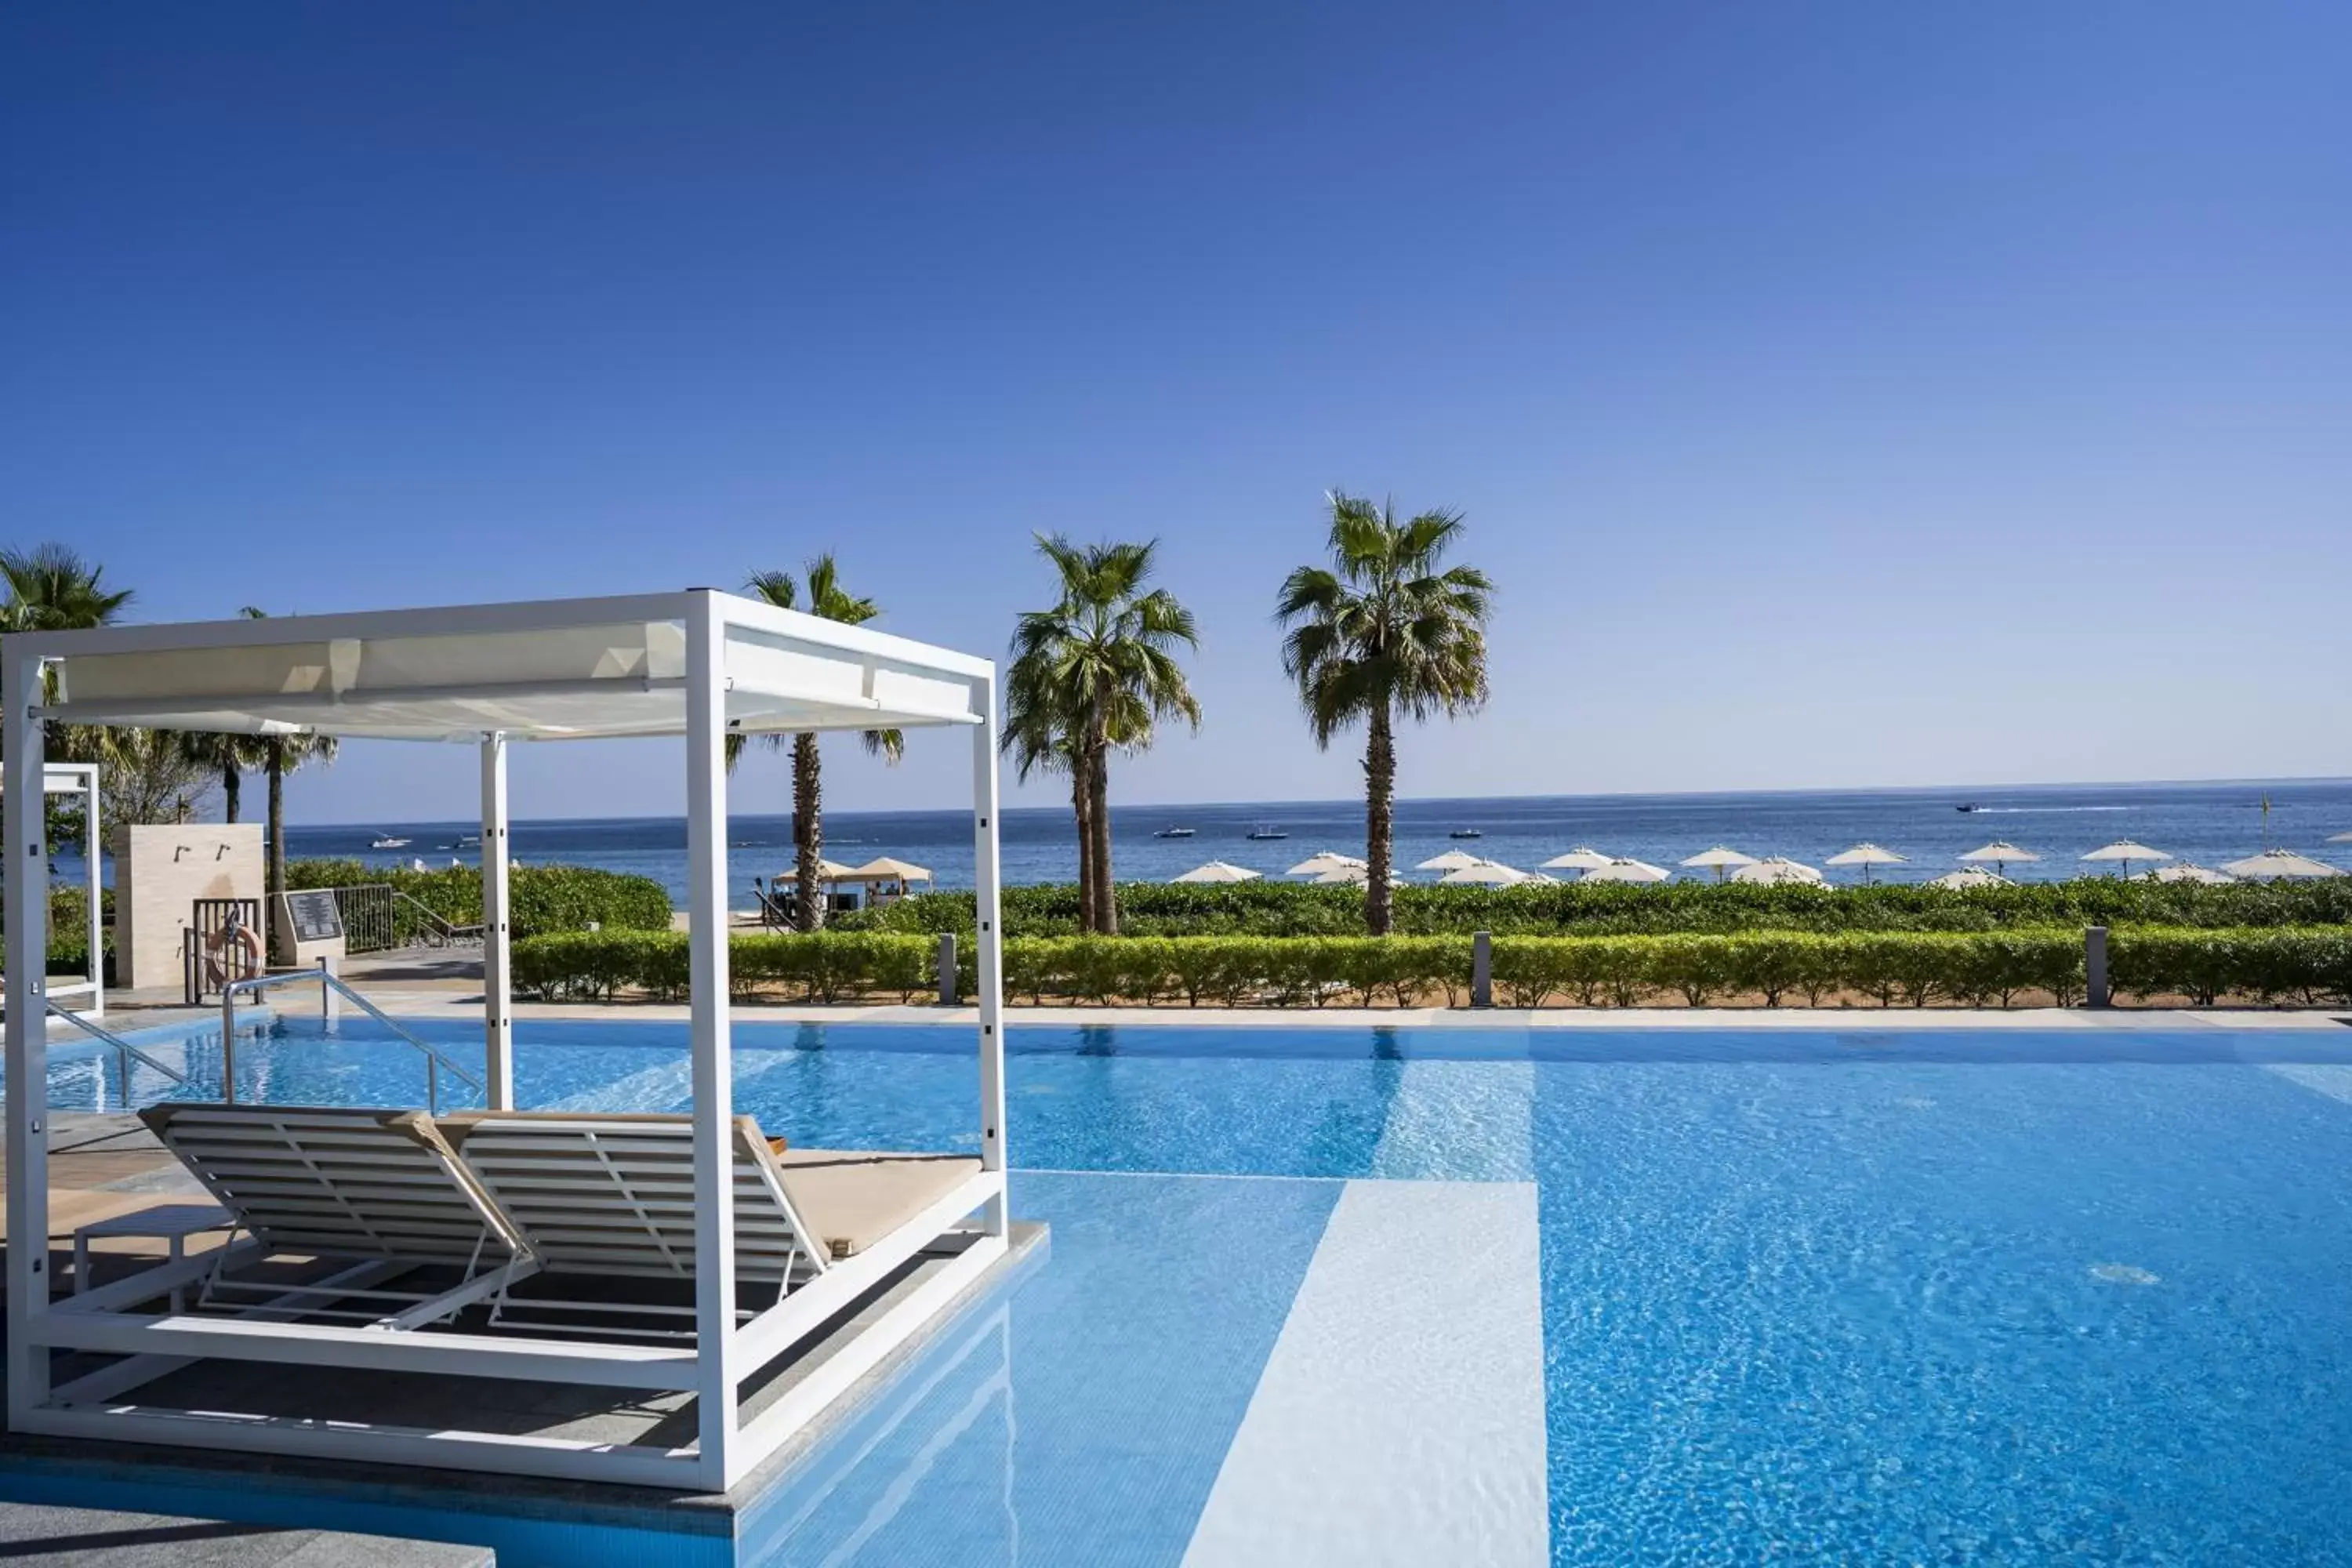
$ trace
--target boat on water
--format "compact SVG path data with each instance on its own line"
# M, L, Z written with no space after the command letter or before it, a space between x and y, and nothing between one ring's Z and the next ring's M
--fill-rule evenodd
M396 849L408 847L412 841L409 837L397 836L386 831L380 831L370 842L370 848L377 850Z
M1961 813L1975 813L1982 809L1979 805L1974 803L1965 803L1957 805L1955 809Z
M1483 837L1482 830L1473 827L1452 830L1448 837L1458 840L1468 839L1477 839Z
M1250 840L1256 841L1286 839L1289 836L1286 831L1275 825L1260 825L1255 827L1244 837Z
M1154 835L1155 838L1169 839L1190 838L1195 837L1197 831L1190 826L1171 826L1157 831Z

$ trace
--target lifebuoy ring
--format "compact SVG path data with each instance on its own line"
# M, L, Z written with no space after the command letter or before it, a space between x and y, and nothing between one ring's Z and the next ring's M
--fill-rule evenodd
M254 930L240 923L231 923L215 931L206 939L207 968L213 980L217 983L228 978L227 966L222 962L225 952L241 955L242 973L234 977L237 979L257 978L263 971L264 950L260 937Z

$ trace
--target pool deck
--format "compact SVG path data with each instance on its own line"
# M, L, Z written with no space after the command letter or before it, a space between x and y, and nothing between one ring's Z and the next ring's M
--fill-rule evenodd
M487 1548L321 1531L253 1525L172 1515L0 1501L0 1557L62 1568L340 1568L361 1563L374 1568L493 1568L497 1555Z

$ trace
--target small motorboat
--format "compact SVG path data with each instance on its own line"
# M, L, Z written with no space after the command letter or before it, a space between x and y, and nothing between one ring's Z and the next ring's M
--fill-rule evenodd
M1957 805L1955 809L1963 814L1975 813L1982 809L1979 805L1974 803L1965 803Z
M411 838L394 835L385 831L381 831L371 840L370 848L377 850L396 849L408 847L412 842Z
M1245 837L1248 840L1258 841L1286 839L1289 836L1286 831L1275 825L1260 825L1254 827Z
M1154 833L1154 837L1161 839L1175 839L1191 838L1196 836L1196 830L1191 826L1171 826Z
M1482 831L1475 827L1452 830L1448 837L1457 840L1476 839L1483 837Z

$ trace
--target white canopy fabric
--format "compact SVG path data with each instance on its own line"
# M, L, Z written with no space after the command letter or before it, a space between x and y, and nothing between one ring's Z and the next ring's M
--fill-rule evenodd
M1906 863L1906 858L1866 840L1827 858L1825 865L1835 867L1860 865L1864 868L1866 886L1874 880L1873 868L1877 866Z
M1670 879L1671 873L1664 868L1629 858L1617 858L1601 867L1588 871L1580 880L1588 882L1654 884Z
M1286 875L1313 877L1333 869L1368 870L1368 863L1360 858L1328 850L1320 852L1288 868Z
M1220 860L1213 860L1171 879L1173 884L1225 884L1244 882L1261 878L1260 872Z
M2083 856L2082 859L2086 862L2123 862L2127 875L2129 863L2135 860L2155 863L2172 860L2173 856L2130 840L2117 840Z
M1769 857L1732 872L1732 880L1742 883L1762 885L1795 884L1820 885L1824 881L1823 874L1816 868L1781 857Z
M1759 863L1757 858L1727 847L1717 846L1684 859L1679 864L1685 868L1714 868L1718 883L1723 880L1727 868L1752 867Z
M1964 863L1991 863L1998 867L2005 867L2009 863L2029 863L2038 861L2042 857L2006 841L1996 841L1956 858Z
M2190 862L2182 861L2160 867L2147 874L2147 879L2166 883L2193 883L2206 885L2221 885L2232 883L2238 879L2220 870L2210 869Z
M1420 870L1447 872L1485 864L1480 858L1459 850L1448 850L1418 864L1415 868Z
M890 857L881 857L848 871L850 876L873 879L894 879L909 882L932 880L933 874L930 870Z
M2280 847L2266 850L2256 856L2224 865L2221 869L2241 879L2301 879L2334 877L2346 874L2337 868Z
M1611 864L1614 858L1588 847L1579 846L1561 855L1555 857L1541 863L1544 869L1574 869L1590 871Z
M1309 879L1312 885L1334 885L1364 886L1369 882L1369 868L1351 865L1339 865L1325 868Z
M1971 889L2011 886L2008 879L1979 866L1970 866L1932 879L1929 885L1950 889L1965 890Z
M1452 885L1514 886L1538 879L1533 874L1495 861L1480 861L1473 865L1452 869L1440 879L1442 884Z
M72 654L70 633L54 660L58 698L44 712L58 721L213 731L476 741L492 731L520 741L685 732L687 594L632 597L449 607L445 609L268 618L147 628L109 628L106 644L121 651ZM980 722L973 683L989 670L984 660L729 595L712 595L725 603L725 709L730 728L743 732L912 727Z

